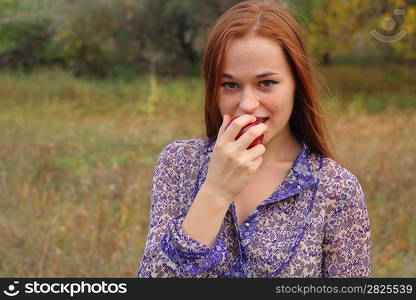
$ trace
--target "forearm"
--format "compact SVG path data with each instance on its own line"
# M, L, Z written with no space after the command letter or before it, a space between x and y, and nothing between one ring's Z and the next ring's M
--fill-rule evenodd
M230 202L213 189L206 186L202 186L186 215L178 215L170 220L165 220L158 222L151 222L151 224L157 224L157 226L149 228L149 234L138 277L216 277L218 270L222 268L221 264L226 258L226 251L224 242L219 235L224 218Z
M178 160L176 156L170 154L177 152L180 156L183 144L178 142L168 146L160 154L155 171L152 188L148 233L145 248L141 259L138 277L216 277L223 272L223 264L227 256L227 251L222 237L219 233L222 227L225 214L229 206L229 202L212 188L206 188L207 184L203 185L195 198L190 212L185 222L186 212L182 211L182 207L179 196L181 185L180 167L176 164ZM183 224L189 230L185 231ZM212 246L208 246L211 242Z
M225 196L211 189L208 185L204 184L199 191L190 208L183 222L183 229L190 237L199 242L208 246L212 246L218 234L231 201Z

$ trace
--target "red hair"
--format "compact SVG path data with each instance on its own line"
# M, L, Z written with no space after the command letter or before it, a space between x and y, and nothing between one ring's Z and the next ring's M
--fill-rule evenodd
M319 83L317 79L318 74L305 46L301 27L288 11L275 2L250 0L238 3L221 15L210 31L204 52L203 65L203 73L205 84L204 100L205 104L205 118L206 134L209 139L216 140L222 121L222 116L219 110L218 103L219 91L224 61L224 53L228 42L233 38L242 38L248 34L253 33L257 36L266 38L275 42L283 49L296 83L293 112L289 120L290 129L299 141L305 141L312 151L325 155L335 160L335 157L328 148L327 138L330 140L326 126L318 101L319 97L324 95L323 82Z

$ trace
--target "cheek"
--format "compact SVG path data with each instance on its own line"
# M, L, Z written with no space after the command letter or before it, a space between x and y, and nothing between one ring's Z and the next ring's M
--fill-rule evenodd
M234 110L236 106L235 102L230 99L220 99L218 103L218 107L220 111L222 114L227 113L233 112L231 111Z
M273 113L273 114L278 112L281 111L283 103L282 104L282 99L278 96L276 96L268 99L263 103L265 108L270 112Z
M219 100L218 106L219 110L222 115L225 113L227 113L227 108L224 104L224 102L220 101Z
M273 112L274 113L280 113L289 112L292 110L294 102L293 93L283 90L278 93L272 98L267 101L269 110Z

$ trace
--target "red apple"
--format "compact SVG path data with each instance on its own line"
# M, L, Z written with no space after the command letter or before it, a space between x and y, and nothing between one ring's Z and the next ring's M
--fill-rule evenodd
M253 126L254 126L261 123L261 122L257 121L257 120L243 127L238 134L235 139L236 140L249 129ZM261 135L255 139L249 146L247 149L249 149L263 142L264 135ZM227 127L230 125L233 120L237 118L236 116L235 118L233 118Z

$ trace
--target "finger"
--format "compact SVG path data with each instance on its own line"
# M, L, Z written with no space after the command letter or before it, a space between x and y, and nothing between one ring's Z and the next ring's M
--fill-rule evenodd
M251 162L250 168L251 168L252 173L255 173L258 169L262 163L263 162L263 158L262 157L258 157L258 158Z
M256 170L258 169L263 162L263 157L259 156L261 157L259 157L255 160L253 162L255 166Z
M249 115L246 114L239 117L235 119L228 124L229 125L224 132L224 135L228 141L234 141L241 130L242 128L256 120L256 117Z
M228 114L224 114L223 116L223 120L220 129L219 127L218 137L222 135L224 132L229 123L231 118L230 117Z
M237 142L239 146L240 147L244 147L244 149L247 149L254 140L265 133L267 131L268 127L268 126L262 123L255 125L250 128L242 135L238 138Z
M266 147L262 144L257 144L256 146L252 147L253 148L247 150L246 153L248 159L253 161L257 159L257 158L262 156L265 152L266 151Z

